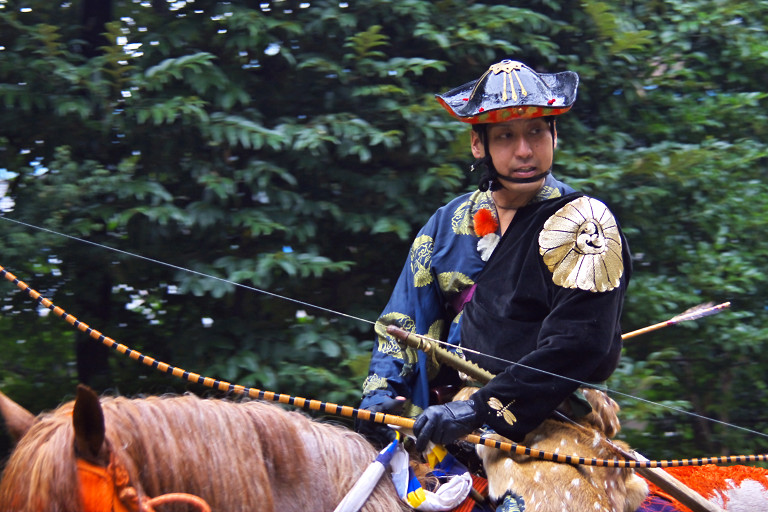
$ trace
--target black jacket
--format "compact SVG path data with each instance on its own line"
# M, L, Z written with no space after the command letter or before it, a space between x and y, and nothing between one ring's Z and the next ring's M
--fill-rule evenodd
M567 204L584 195L575 193L558 198L528 205L518 211L486 266L476 280L477 286L471 301L465 306L461 334L462 346L493 357L488 357L465 351L466 357L497 376L473 396L479 414L485 423L504 436L517 442L538 425L583 382L601 382L608 378L617 366L622 348L620 321L624 297L631 272L631 262L627 243L617 224L613 231L621 241L621 248L614 244L613 251L620 251L623 270L617 286L605 292L563 287L553 282L553 273L543 259L539 238L546 221ZM610 221L616 222L608 211Z

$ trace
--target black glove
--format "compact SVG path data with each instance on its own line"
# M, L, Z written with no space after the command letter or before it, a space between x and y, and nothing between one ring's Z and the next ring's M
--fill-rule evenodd
M470 433L480 426L481 422L476 411L472 400L450 402L442 405L429 406L416 420L413 427L416 438L416 449L421 452L425 450L430 440L437 444L448 444Z
M355 425L355 430L367 438L371 443L380 448L386 446L395 439L395 430L385 424L357 419ZM391 414L400 415L403 409L406 400L401 396L396 398L390 398L381 403L365 408L373 413L381 412L387 414Z

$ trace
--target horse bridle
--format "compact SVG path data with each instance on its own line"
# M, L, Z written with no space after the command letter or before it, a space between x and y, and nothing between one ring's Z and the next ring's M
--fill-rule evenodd
M184 493L169 493L152 498L144 497L140 498L135 488L130 481L129 473L112 452L109 463L106 467L94 464L81 458L77 458L77 471L80 500L83 512L154 512L154 506L170 503L185 503L198 507L201 512L212 512L206 501L197 496Z
M83 512L134 512L138 510L139 501L135 488L130 485L130 479L125 468L118 464L115 457L111 454L109 466L105 467L97 465L80 458L76 459L79 493Z

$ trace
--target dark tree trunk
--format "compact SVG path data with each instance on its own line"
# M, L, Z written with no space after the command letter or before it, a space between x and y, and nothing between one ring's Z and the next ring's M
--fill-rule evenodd
M85 43L80 53L90 58L96 56L100 53L100 47L106 45L108 42L104 36L105 28L105 24L112 19L112 0L82 0L81 16L82 32L81 38Z

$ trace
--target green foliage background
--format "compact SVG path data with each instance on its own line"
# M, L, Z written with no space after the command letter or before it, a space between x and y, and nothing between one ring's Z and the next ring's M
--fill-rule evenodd
M582 78L576 107L560 121L556 175L608 203L622 223L634 254L635 271L623 321L626 332L670 318L697 303L732 301L732 311L627 340L623 364L608 384L623 408L624 438L651 458L765 452L768 401L765 352L768 281L762 270L768 251L763 225L768 214L767 157L768 2L760 0L527 1L510 6L503 2L392 0L243 2L136 0L53 2L0 0L0 180L13 202L0 217L0 264L78 318L132 348L186 369L250 386L356 406L373 339L371 322L385 304L415 232L438 205L475 185L468 173L468 130L439 109L433 94L473 79L502 57L522 60L540 71L576 70ZM0 389L36 413L70 398L78 380L103 391L129 394L191 391L212 394L112 354L52 315L43 318L29 299L6 282L0 319ZM342 317L308 304L347 314Z

